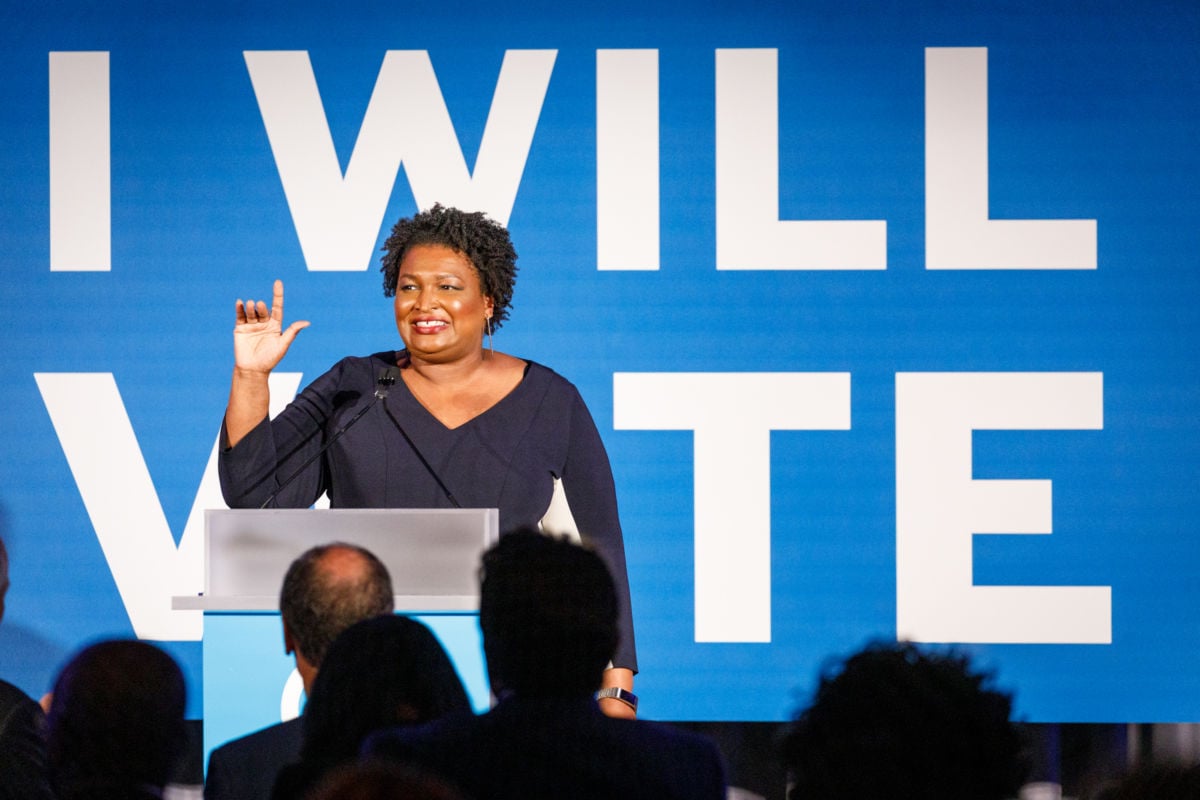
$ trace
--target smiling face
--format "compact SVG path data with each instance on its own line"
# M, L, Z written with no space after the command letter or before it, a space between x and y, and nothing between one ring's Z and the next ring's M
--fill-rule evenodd
M483 294L477 270L464 255L448 247L432 244L413 246L405 255L398 272L394 305L397 328L412 358L434 363L448 363L464 358L481 356L486 320L493 312L493 300Z

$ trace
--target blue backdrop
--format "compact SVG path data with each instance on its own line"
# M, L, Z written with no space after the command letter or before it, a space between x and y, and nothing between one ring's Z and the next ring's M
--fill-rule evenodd
M286 281L288 318L312 320L280 369L302 385L345 354L367 354L397 344L390 302L382 296L375 252L394 220L436 200L485 209L509 225L521 259L513 312L495 347L552 366L581 388L608 448L618 485L638 635L644 715L668 719L779 720L789 715L827 659L877 637L965 643L1017 693L1018 713L1033 721L1200 721L1200 548L1197 544L1198 364L1200 9L1192 2L1029 2L671 3L554 4L291 2L193 4L56 2L0 12L0 253L0 442L0 527L11 551L13 584L0 634L0 675L39 695L68 653L95 637L136 634L165 643L187 669L199 715L200 622L165 605L200 581L200 508L220 504L210 461L229 383L234 299L268 296L274 277Z

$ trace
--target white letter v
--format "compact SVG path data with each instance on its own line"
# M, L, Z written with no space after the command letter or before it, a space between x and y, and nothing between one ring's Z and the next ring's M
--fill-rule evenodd
M168 641L199 640L202 634L201 612L172 610L172 596L199 593L203 587L203 509L224 507L217 478L215 441L178 549L171 532L112 373L35 373L35 378L135 632L139 638ZM272 375L272 397L291 399L300 381L300 373Z

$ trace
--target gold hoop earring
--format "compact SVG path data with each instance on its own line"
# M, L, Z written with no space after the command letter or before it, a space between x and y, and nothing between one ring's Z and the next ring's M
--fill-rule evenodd
M490 354L494 355L493 338L493 331L491 323L491 316L485 316L486 329L486 333L488 341L488 349Z

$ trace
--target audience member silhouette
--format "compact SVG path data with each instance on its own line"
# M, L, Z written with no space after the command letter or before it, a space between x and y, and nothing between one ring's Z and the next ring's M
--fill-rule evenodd
M49 800L51 794L45 771L44 715L40 706L17 687L0 679L0 800ZM0 536L0 622L4 617L6 596L9 586L9 560L4 540Z
M50 778L57 800L138 800L161 797L163 787L167 784L185 745L185 685L180 669L168 654L149 644L137 641L118 640L99 642L82 650L67 663L55 682L48 718L47 761Z
M1121 778L1106 785L1093 795L1093 800L1200 800L1200 764L1187 765L1173 763L1140 765Z
M387 569L370 551L352 544L334 543L311 548L291 563L281 586L280 607L286 653L293 654L306 692L311 695L314 681L331 642L353 623L393 611L393 589ZM280 769L299 758L303 733L301 718L282 722L222 745L211 753L204 795L207 800L268 800Z
M603 800L723 800L725 793L723 766L715 746L705 738L648 722L611 718L601 713L593 696L618 642L618 607L612 579L601 557L588 549L529 530L508 533L483 556L480 621L490 680L499 703L483 716L453 715L428 725L385 732L369 739L365 752L404 761L440 774L476 800L556 798Z
M463 796L439 778L405 765L379 760L369 759L364 761L345 764L330 771L305 799L307 800L466 800Z
M988 687L989 677L973 671L966 655L926 652L909 643L881 643L872 645L848 658L837 671L822 676L813 703L797 717L784 742L784 761L792 776L792 800L998 800L1015 797L1022 781L1020 730L1010 721L1011 696Z
M470 713L470 702L451 661L436 638L425 625L403 616L387 615L360 622L346 629L329 648L317 677L303 718L304 738L300 763L283 769L275 786L275 798L301 797L331 768L356 758L368 734L380 729L431 721L452 712Z

